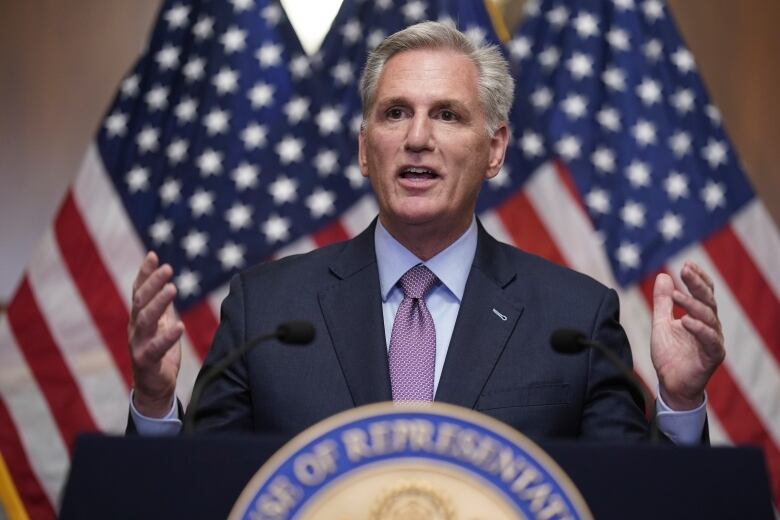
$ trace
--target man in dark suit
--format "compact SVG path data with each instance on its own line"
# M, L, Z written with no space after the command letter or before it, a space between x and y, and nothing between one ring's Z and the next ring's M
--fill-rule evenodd
M514 87L505 62L496 48L476 47L462 34L446 25L430 22L413 26L386 39L370 56L361 80L364 120L359 139L359 162L363 175L370 179L379 204L379 217L365 232L348 242L249 269L234 279L222 309L222 320L205 366L212 364L254 336L292 318L310 320L318 332L313 344L302 348L269 344L244 356L207 390L196 416L198 429L234 429L293 434L332 414L362 404L386 400L439 400L481 410L534 437L576 437L598 439L638 439L646 434L640 399L634 399L614 368L595 350L572 356L556 354L549 346L550 332L563 327L584 330L590 339L604 343L630 364L630 349L618 319L617 295L591 279L494 241L475 220L474 211L481 183L499 173L509 138L507 119ZM678 443L700 439L704 420L704 386L725 355L711 282L697 266L687 263L680 274L691 294L676 290L667 274L656 279L651 351L660 382L659 424ZM135 283L129 336L135 374L131 411L134 424L143 432L179 430L174 394L181 354L177 342L184 328L170 309L176 288L169 282L173 273L150 252ZM689 315L678 321L672 317L673 302L683 306Z

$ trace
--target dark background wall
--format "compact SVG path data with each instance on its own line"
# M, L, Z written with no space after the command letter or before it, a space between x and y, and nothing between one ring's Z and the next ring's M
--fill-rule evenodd
M71 182L98 123L121 78L140 50L161 0L0 0L0 305L9 299L39 238L49 224L67 185ZM780 224L780 103L772 93L780 83L780 2L772 0L669 0L670 6L716 104L721 108L725 125L758 192L775 219ZM520 1L500 0L509 19L515 19Z

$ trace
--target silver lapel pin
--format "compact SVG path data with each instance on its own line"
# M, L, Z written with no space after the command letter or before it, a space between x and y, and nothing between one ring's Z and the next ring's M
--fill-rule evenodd
M493 307L492 312L504 321L508 321L508 317L504 315L496 309L494 308Z

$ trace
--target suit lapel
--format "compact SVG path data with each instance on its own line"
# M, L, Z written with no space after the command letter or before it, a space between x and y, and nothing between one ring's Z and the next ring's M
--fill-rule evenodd
M436 400L471 408L475 406L483 388L503 350L523 311L523 307L507 298L503 289L515 279L517 274L500 246L480 225L477 251L466 286L437 391Z
M347 243L342 253L330 267L332 273L338 278L338 282L319 292L319 303L335 350L355 406L392 399L379 283L374 246L374 223L356 238Z

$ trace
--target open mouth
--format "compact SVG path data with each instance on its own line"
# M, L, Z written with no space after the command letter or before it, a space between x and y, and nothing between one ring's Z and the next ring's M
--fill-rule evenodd
M431 169L423 167L406 167L401 170L400 175L401 178L406 180L417 181L433 180L439 177L438 173Z

